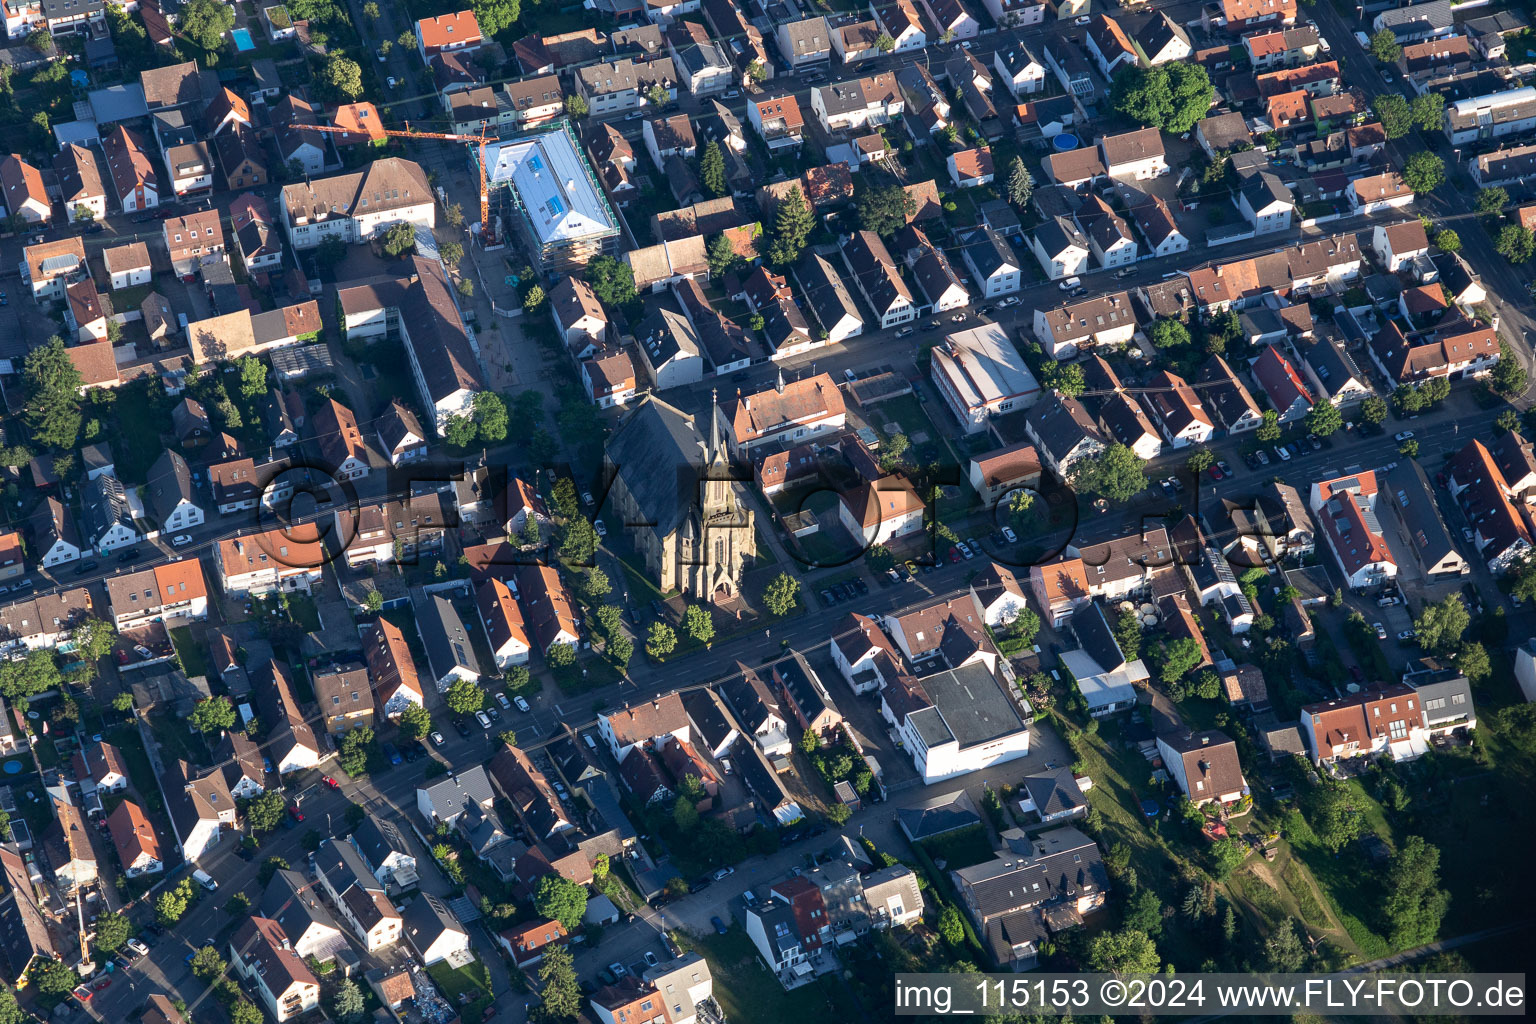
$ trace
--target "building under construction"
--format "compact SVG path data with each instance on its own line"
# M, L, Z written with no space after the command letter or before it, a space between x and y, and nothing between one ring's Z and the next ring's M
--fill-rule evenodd
M498 238L521 236L523 247L539 271L547 275L575 273L598 254L616 255L620 230L615 215L568 121L562 120L533 133L511 137L484 147L490 216Z

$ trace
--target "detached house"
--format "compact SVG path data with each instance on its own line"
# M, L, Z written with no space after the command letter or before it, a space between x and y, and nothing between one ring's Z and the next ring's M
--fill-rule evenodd
M749 103L747 107L747 118L771 151L799 146L802 140L804 120L794 94Z
M1154 128L1147 128L1118 135L1101 137L1098 146L1106 173L1113 178L1146 179L1169 173L1160 130Z
M287 937L278 923L265 917L253 916L246 919L229 942L230 963L235 972L254 987L268 1010L279 1024L314 1009L320 1002L320 985L300 955L291 946Z
M54 167L68 221L73 224L86 219L100 220L107 215L106 189L94 147L72 143L63 147L54 161Z
M1165 370L1153 377L1143 398L1156 419L1165 438L1175 449L1194 444L1203 444L1209 441L1214 431L1214 426L1195 390L1182 378Z
M403 634L398 626L381 616L363 636L364 658L367 665L369 681L373 691L375 705L385 717L396 720L408 705L424 706L423 692L415 663Z
M1198 733L1187 731L1158 735L1157 748L1170 775L1189 800L1197 806L1216 801L1225 804L1235 803L1248 794L1249 787L1243 775L1235 742L1217 729Z
M1416 219L1402 221L1389 225L1375 225L1372 234L1372 248L1389 273L1396 273L1417 257L1428 254L1429 242L1422 222Z
M799 72L809 67L829 62L833 46L827 18L816 16L797 21L781 22L775 30L774 37L780 54L793 72Z
M1414 193L1403 181L1398 172L1390 170L1383 173L1352 180L1346 188L1346 197L1354 211L1364 214L1371 214L1390 209L1402 208L1413 205Z
M41 174L37 168L27 163L14 154L8 154L0 158L0 195L3 199L5 214L19 219L26 224L43 224L52 218L52 207Z

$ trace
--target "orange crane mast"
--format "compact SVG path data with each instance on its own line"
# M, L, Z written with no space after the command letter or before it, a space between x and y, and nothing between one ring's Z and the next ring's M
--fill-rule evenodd
M476 135L450 133L424 132L411 129L408 121L403 129L378 129L387 137L430 139L479 145L479 195L480 203L482 244L492 236L489 222L488 193L486 174L485 147L488 142L494 143L501 141L498 137L484 134L487 122L481 121L482 134ZM364 134L355 129L329 125L296 125L295 128L345 135Z

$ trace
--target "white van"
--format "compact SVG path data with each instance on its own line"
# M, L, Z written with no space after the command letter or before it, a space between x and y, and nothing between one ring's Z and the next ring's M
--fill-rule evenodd
M218 883L214 880L203 870L199 869L193 871L192 877L196 881L205 889L209 891L216 891L218 888Z
M1063 291L1069 291L1080 286L1081 282L1080 277L1074 276L1064 280L1059 283L1059 288Z

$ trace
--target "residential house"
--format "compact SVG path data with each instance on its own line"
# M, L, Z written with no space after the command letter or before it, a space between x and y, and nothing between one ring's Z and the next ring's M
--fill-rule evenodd
M1137 259L1138 247L1130 228L1114 209L1098 195L1090 195L1074 214L1076 222L1101 268L1127 266Z
M1196 392L1186 380L1165 369L1152 377L1142 399L1154 416L1165 438L1173 448L1180 448L1208 442L1214 431L1214 425Z
M52 217L52 206L39 169L12 153L0 158L0 200L3 204L6 215L27 224L46 224Z
M102 139L102 147L112 184L112 199L123 213L139 212L158 206L160 187L159 180L149 157L144 141L140 135L119 123Z
M440 962L447 962L450 967L456 969L472 962L474 958L468 933L444 901L434 894L422 892L404 910L405 938L423 964L428 966Z
M190 862L197 862L210 852L220 841L226 830L233 832L237 825L237 809L223 772L216 769L199 776L186 761L177 760L162 774L161 787L167 802L170 820L183 857Z
M1000 47L994 52L993 67L1010 94L1016 99L1039 92L1044 87L1046 68L1024 42L1020 41L1006 47Z
M1267 346L1253 362L1250 368L1255 380L1266 395L1282 423L1291 422L1305 417L1314 403L1313 397L1293 365L1276 346Z
M893 72L884 72L855 80L839 82L811 88L811 108L822 127L829 133L874 128L898 118L904 112L904 99Z
M414 412L397 398L392 398L389 407L379 419L376 437L382 451L388 458L391 465L396 467L425 459L429 452L429 442Z
M1160 131L1155 128L1147 128L1112 136L1104 136L1099 139L1098 146L1106 174L1111 177L1140 180L1160 176L1169 173Z
M806 306L825 333L828 344L835 344L863 333L863 320L858 308L838 273L827 260L815 253L810 253L793 269L799 292ZM658 387L662 386L658 378Z
M951 879L988 952L999 966L1020 970L1034 966L1041 946L1052 935L1079 925L1084 915L1105 905L1110 884L1097 845L1074 827L1061 827L1027 838L1021 830L1007 830L1002 837L1006 847L990 860L950 872Z
M848 237L841 245L843 258L860 292L879 318L881 329L888 329L914 320L918 314L910 291L881 239L873 232L859 231Z
M1108 447L1096 422L1079 400L1053 392L1030 407L1025 420L1025 430L1046 465L1061 479L1068 479L1074 467L1082 459L1092 457Z
M1016 255L1003 236L990 227L982 226L963 239L962 257L982 292L983 298L992 299L1015 293L1019 290L1021 270Z
M351 838L351 843L361 855L377 880L395 890L408 889L416 885L419 880L416 858L402 830L391 820L370 813L358 826Z
M523 611L529 645L547 657L555 645L562 645L574 648L580 643L580 630L572 597L558 573L547 565L524 566L518 573L518 588Z
M1092 250L1089 242L1073 220L1057 215L1041 221L1031 237L1031 248L1038 262L1050 280L1062 280L1087 271Z
M238 976L252 985L278 1024L317 1008L320 1000L320 985L298 952L293 949L281 927L276 922L264 917L250 916L241 924L229 942L230 965Z
M410 705L424 706L423 692L414 659L400 628L381 616L363 636L364 657L376 707L386 718L395 719Z
M1040 482L1041 461L1034 447L1025 441L1014 445L973 456L969 462L968 479L984 505L988 507L997 507L1004 495L1018 488L1037 489Z
M926 507L911 481L904 475L897 473L872 481L861 481L850 490L839 493L838 519L854 536L863 538L866 544L885 544L892 540L918 532L923 528L923 518Z
M949 154L946 158L946 165L951 180L958 188L972 188L990 184L995 176L991 150L983 148L973 148Z
M1107 80L1112 80L1119 69L1137 64L1139 59L1136 48L1127 34L1116 19L1102 13L1094 16L1085 34L1085 41L1088 52L1092 56L1101 75Z
M1128 292L1119 292L1098 296L1052 310L1035 309L1033 332L1050 357L1059 360L1070 359L1086 348L1113 348L1123 346L1130 342L1137 328L1137 320Z
M527 663L530 648L521 610L508 587L501 580L489 579L482 584L476 595L478 615L490 646L491 654L498 668L504 670L513 665Z
M259 916L277 924L289 948L306 960L311 957L322 963L334 961L338 954L349 950L344 934L317 897L314 884L302 873L290 869L278 869L267 884L257 908Z
M1396 273L1417 257L1428 254L1429 242L1423 224L1417 218L1388 225L1375 224L1372 234L1372 249L1389 273Z
M793 94L751 102L747 107L748 119L771 151L786 148L797 148L802 141L804 122L798 104Z
M1390 209L1404 208L1413 204L1414 194L1396 171L1389 170L1382 173L1352 180L1346 188L1345 195L1354 211L1363 214L1371 214Z
M125 799L106 817L108 834L117 853L122 872L130 879L160 873L164 870L164 860L154 828L138 804L130 799Z
M103 264L109 276L111 290L115 291L150 283L152 273L152 266L147 245L141 241L102 249Z
M650 103L648 94L658 90L669 102L677 96L678 74L670 56L639 62L626 57L610 62L583 67L576 70L575 79L577 94L587 101L593 116L603 116L639 108Z
M403 927L402 917L387 898L384 885L376 879L358 849L344 839L326 838L312 857L312 870L342 921L350 927L369 953L376 952L400 940Z
M306 592L320 579L322 567L329 558L325 553L319 528L308 523L289 528L244 533L219 541L214 553L222 589L226 595L264 594L280 590L297 590Z
M106 188L93 146L71 143L62 147L53 164L68 222L75 223L85 220L101 220L107 215Z
M815 16L795 21L780 22L774 30L774 38L780 53L792 72L800 72L807 68L829 62L833 46L831 30L825 17Z
M1232 805L1250 794L1247 782L1243 775L1236 745L1232 739L1218 730L1209 730L1197 733L1187 730L1157 735L1157 747L1170 776L1195 807L1214 801Z

